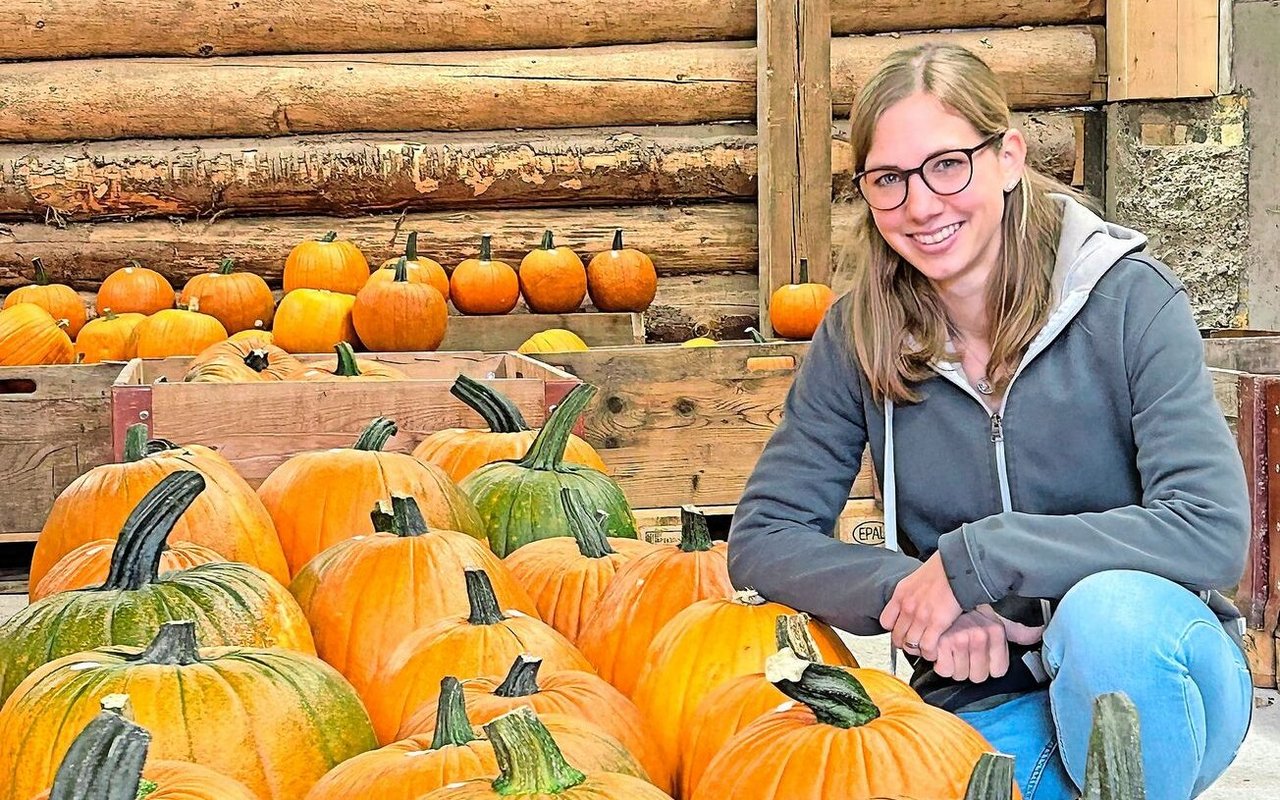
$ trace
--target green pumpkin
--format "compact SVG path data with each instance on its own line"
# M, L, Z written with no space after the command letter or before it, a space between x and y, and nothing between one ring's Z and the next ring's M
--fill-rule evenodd
M151 641L165 621L185 619L195 620L200 638L210 645L277 647L315 654L314 643L305 616L285 587L257 568L234 562L207 564L159 575L159 560L173 526L205 487L205 478L197 471L185 470L169 474L148 493L131 512L118 537L108 578L101 586L54 594L34 603L0 625L0 703L7 699L21 681L41 666L64 655L109 645L144 645Z
M467 476L460 485L478 508L491 548L502 558L524 545L541 539L572 535L570 521L561 501L561 488L572 488L580 492L586 507L607 513L606 536L637 539L634 517L621 489L615 481L596 469L563 461L564 453L572 428L598 390L593 386L581 383L569 393L546 421L522 460L498 462L484 466Z

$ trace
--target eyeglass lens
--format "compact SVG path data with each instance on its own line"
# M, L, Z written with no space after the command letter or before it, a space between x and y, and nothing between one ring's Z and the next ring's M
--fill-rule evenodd
M920 167L919 171L927 187L937 195L952 195L964 190L972 179L972 160L968 153L957 151L938 154ZM862 195L871 206L878 210L893 210L905 202L908 190L910 172L891 169L869 171L860 177L859 187Z

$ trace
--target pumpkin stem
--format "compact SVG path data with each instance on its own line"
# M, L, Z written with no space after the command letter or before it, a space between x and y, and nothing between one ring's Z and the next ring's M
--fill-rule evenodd
M101 587L102 591L119 590L137 590L156 581L158 577L161 554L176 523L205 488L205 478L195 470L183 470L166 475L131 511L120 532L114 548L108 577Z
M354 351L348 342L338 342L335 346L335 350L338 360L338 365L335 371L335 376L346 377L357 377L361 375L355 356Z
M153 781L143 778L139 783L139 785L135 800L143 800L158 791L159 785Z
M606 537L608 513L601 511L593 515L588 508L580 490L563 486L560 491L560 499L569 523L570 530L582 555L587 558L602 558L615 553Z
M423 535L430 531L415 499L407 496L393 496L389 511L385 501L379 500L371 515L375 531L389 533L405 538Z
M553 242L553 233L550 229L544 231L541 243L541 249L550 251L555 249Z
M322 236L317 241L329 243L334 242L337 238L337 231L328 231Z
M142 784L151 782L141 780L141 773L147 757L151 736L145 729L113 710L103 710L86 726L71 744L56 773L49 796L50 800L76 800L81 797L97 800L135 800L140 797Z
M407 271L407 257L401 256L398 260L394 269L393 281L398 282L408 282Z
M195 622L190 620L168 621L161 625L158 633L145 650L129 660L139 663L158 665L171 665L182 666L199 663L198 646L195 631Z
M389 440L398 432L398 427L394 421L386 417L378 417L371 421L354 444L352 449L370 451L381 451Z
M622 235L623 233L621 228L617 228L615 231L611 246L611 250L616 251L621 251L623 249L623 240Z
M456 677L446 676L441 680L437 711L436 726L430 750L440 750L447 746L462 746L477 739L466 711L465 700L462 685Z
M228 257L221 260L217 273L223 275L229 275L233 273L234 269L234 259Z
M809 271L808 260L807 258L800 258L798 270L799 274L799 283L803 284L808 282Z
M765 677L786 696L809 707L820 723L848 729L865 725L880 716L880 711L859 681L847 671L797 657L788 647L765 659Z
M687 553L709 551L712 547L712 542L705 515L700 509L693 505L686 504L681 507L681 533L679 545L680 550Z
M244 357L243 362L245 366L256 372L261 373L269 367L269 361L267 351L263 349L256 349L251 351Z
M775 628L777 649L790 648L793 653L805 660L815 663L822 663L822 659L816 643L808 627L810 617L807 613L801 612L794 614L784 614L777 617Z
M35 284L41 286L46 286L50 284L50 280L40 257L33 257L32 262L35 272Z
M1015 781L1014 758L1010 755L987 752L980 756L970 777L963 800L1011 800Z
M112 321L118 318L116 314L111 308L105 308L103 317L107 321Z
M145 442L145 455L150 456L173 450L179 450L183 449L182 447L171 440L160 438L154 438Z
M582 383L574 387L563 399L544 423L523 459L518 462L523 467L538 470L554 471L560 469L564 455L573 426L598 391L594 385ZM590 469L576 465L574 469Z
M488 233L484 233L481 238L479 257L478 261L485 262L492 260L491 243L492 235Z
M1087 754L1084 790L1082 800L1143 800L1146 796L1141 747L1139 718L1135 706L1123 692L1113 692L1098 696L1093 702L1093 721Z
M749 327L744 330L750 337L753 342L761 344L767 343L767 341L763 335L754 327Z
M469 568L464 571L466 590L470 606L469 625L494 625L506 618L502 613L489 576L482 568Z
M148 437L149 433L148 426L144 423L135 423L127 428L124 450L124 463L132 463L140 460L148 454Z
M418 233L414 231L407 234L404 258L408 261L417 261L417 247Z
M525 654L520 654L513 663L503 682L494 690L494 695L506 698L525 697L537 694L540 690L537 682L537 678L543 659Z
M481 382L460 373L450 389L450 393L478 413L485 421L492 433L516 433L530 430L519 409L504 395Z
M560 749L546 728L529 707L522 706L493 720L483 727L493 746L500 774L491 784L498 795L531 795L536 796L561 794L586 781L586 776L566 762Z

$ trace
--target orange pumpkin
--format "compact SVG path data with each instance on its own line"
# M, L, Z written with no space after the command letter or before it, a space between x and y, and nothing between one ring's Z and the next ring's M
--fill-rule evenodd
M485 539L483 525L473 504L439 468L422 462L407 453L381 452L397 429L395 423L385 418L374 419L351 447L296 454L276 468L259 487L258 493L273 521L291 573L295 574L315 556L342 540L375 533L368 511L378 500L397 495L413 496L429 525Z
M172 309L175 304L175 292L168 279L158 272L141 266L137 261L133 261L131 266L115 270L104 280L96 296L96 310L100 316L109 308L119 314L132 312L150 315L166 309Z
M29 600L33 603L54 593L79 589L101 584L108 576L116 541L111 539L93 540L75 548L61 558L36 586L29 591ZM207 547L191 542L175 542L165 547L161 555L159 573L189 568L206 563L218 563L226 560L222 555Z
M800 283L780 286L771 296L769 307L769 320L775 334L790 339L811 339L835 297L833 290L824 284L808 282L808 259L800 259Z
M3 309L18 303L32 303L46 309L55 320L68 320L66 330L69 336L74 339L86 322L87 314L85 304L78 294L70 286L63 284L51 284L40 257L31 259L35 270L35 284L15 289L4 299Z
M450 296L456 308L465 315L498 315L508 313L516 307L520 293L519 280L516 272L505 262L491 260L491 234L482 234L479 258L467 259L457 265L450 279Z
M596 254L589 262L586 270L588 290L593 303L602 312L643 312L652 304L657 288L657 274L653 262L644 252L631 248L623 248L622 229L616 229L610 250Z
M258 338L233 336L206 348L193 359L184 381L195 382L277 381L291 379L304 369L302 363L295 357L269 342L270 333L260 333Z
M233 333L228 337L228 341L239 342L243 342L254 348L259 348L276 345L275 344L273 331L267 331L254 329L252 330L245 330Z
M139 358L163 358L173 356L193 356L210 346L227 339L227 331L219 321L213 317L200 312L198 300L193 300L188 308L162 310L144 319L134 328L129 345L131 351Z
M57 321L41 306L31 303L18 303L0 310L0 366L18 366L74 363L74 350L71 340L63 329L66 321Z
M404 255L407 279L411 283L425 283L437 289L445 300L449 299L450 290L449 277L445 270L438 262L420 255L417 251L417 232L410 232L407 237ZM400 257L394 257L384 261L379 268L370 276L368 283L391 281L395 279L395 269Z
M430 698L443 677L453 675L463 680L503 672L517 655L528 652L543 658L549 671L569 669L591 671L591 666L572 644L539 619L516 612L506 616L500 608L488 576L482 569L467 568L465 576L470 613L466 616L449 617L418 629L405 638L384 663L379 690L373 693L367 706L380 742L390 742L412 714Z
M536 313L566 313L577 310L581 306L587 290L587 275L582 261L569 247L562 245L558 247L554 245L552 231L546 230L540 247L531 251L521 261L518 275L520 289L530 310Z
M971 773L980 757L993 749L979 733L955 715L910 698L886 696L874 701L854 675L837 667L815 664L784 650L766 660L765 675L793 703L759 717L733 736L707 767L691 800L838 800L873 797L964 798Z
M371 693L378 692L381 664L401 641L418 628L470 610L463 569L473 566L483 568L492 580L500 606L536 616L535 603L484 542L462 532L428 528L413 497L394 496L389 510L381 499L372 514L374 534L338 542L315 557L296 574L289 588L311 623L319 656L344 675L368 704ZM379 591L369 594L368 587L377 585Z
M454 481L460 481L482 466L502 460L517 460L524 457L538 432L529 428L519 409L498 390L460 373L449 392L479 414L488 426L488 431L458 428L445 429L428 435L413 451L414 456L443 468ZM608 468L591 445L571 432L564 456L565 461L588 466L608 474Z
M105 315L88 321L75 339L74 348L76 363L97 363L105 361L123 361L134 357L129 348L133 331L139 323L146 319L145 315L138 313L126 313L117 315L112 309L105 309Z
M402 380L408 378L402 371L385 363L364 359L357 359L351 346L346 342L339 342L334 349L337 355L336 361L327 364L311 363L302 364L289 377L295 380L306 381L337 381L349 380L372 381Z
M295 245L287 256L283 274L283 287L286 294L299 289L327 290L354 296L366 283L370 274L369 263L365 256L353 242L337 238L337 232L329 231L317 240L308 240Z
M359 341L352 319L352 311L355 300L355 295L317 289L298 289L285 295L277 308L273 328L274 344L288 352L297 354L329 352L340 342L347 342L358 347Z
M234 271L234 260L227 258L222 260L217 271L193 276L184 287L179 298L179 305L188 305L194 300L198 300L201 311L217 319L230 334L248 330L264 330L271 327L275 309L274 298L265 281L255 273Z
M577 644L602 677L627 695L633 697L651 644L661 628L681 611L699 600L730 597L734 590L728 576L727 543L711 541L705 518L698 510L687 505L682 511L681 541L678 545L659 546L649 553L635 558L621 567L597 603L596 610L583 627Z
M622 565L635 558L653 551L654 546L640 540L606 537L602 517L586 507L581 491L563 486L560 491L561 502L567 515L572 537L557 536L532 542L510 554L504 562L513 575L528 591L536 605L539 616L572 642L577 642L583 625L595 610L604 591Z
M428 283L413 283L407 280L406 261L403 257L398 260L392 281L369 282L357 295L352 312L353 322L362 343L371 351L433 351L439 347L444 338L448 320L448 312L444 296Z

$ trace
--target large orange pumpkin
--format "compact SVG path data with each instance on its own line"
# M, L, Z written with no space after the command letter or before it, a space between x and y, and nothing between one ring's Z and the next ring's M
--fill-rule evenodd
M130 266L119 269L106 276L96 296L96 309L99 315L104 314L107 308L120 313L140 313L148 316L166 309L172 309L175 304L175 291L168 279L158 272L141 266L136 260Z
M146 425L138 424L128 430L124 463L97 466L72 482L55 501L36 544L30 571L30 583L37 586L53 566L74 548L91 541L103 539L115 540L127 517L144 495L170 473L184 469L198 469L208 478L208 486L194 502L191 513L179 519L169 540L193 542L209 547L229 560L241 561L260 568L277 580L287 584L289 573L271 518L251 487L225 461L189 448L166 448L147 456Z
M271 328L275 307L274 297L265 281L256 274L248 272L235 272L233 259L227 258L222 260L216 271L193 276L184 287L179 298L179 305L189 305L193 299L198 301L200 310L218 320L230 334L248 330L265 330Z
M450 296L456 308L465 315L495 315L506 314L516 307L519 297L519 280L516 272L505 262L492 260L491 249L491 234L483 234L478 258L464 260L457 265L450 279Z
M623 248L622 229L616 229L610 250L596 254L590 261L586 269L589 295L598 310L608 312L643 312L650 306L656 294L657 274L653 262L644 252L631 248Z
M273 520L291 574L295 574L320 552L345 539L375 533L368 511L380 500L397 495L413 496L429 525L485 539L484 529L474 505L438 467L424 463L406 453L381 452L383 447L396 432L395 423L385 418L373 419L351 448L304 452L284 461L259 486L258 493Z
M147 317L141 313L130 313L116 314L112 309L106 309L105 315L88 321L74 341L75 363L97 363L105 361L124 361L134 357L129 348L134 328Z
M404 255L406 266L406 279L411 283L425 283L437 289L445 300L449 300L449 276L438 262L420 255L417 250L417 241L418 235L416 231L408 233ZM400 257L394 257L384 261L379 268L370 276L368 283L392 281L395 277L395 269Z
M691 800L843 800L850 797L923 798L964 798L971 773L981 756L993 749L977 731L955 715L908 697L886 696L874 701L853 673L837 667L816 664L783 650L766 660L765 675L792 703L755 719L727 742L707 767Z
M18 303L32 303L45 309L56 320L67 320L66 331L71 338L75 338L86 322L87 314L84 302L76 292L66 284L52 284L40 258L36 257L32 261L35 271L35 284L16 288L4 300L3 309Z
M517 655L528 652L543 658L549 670L573 669L591 671L591 666L569 642L538 618L515 612L505 615L499 606L488 577L482 569L466 569L465 574L470 611L468 615L446 618L410 633L386 660L381 676L382 686L371 696L368 708L381 742L391 742L409 717L431 697L442 678L451 675L464 679L502 673Z
M257 333L250 337L231 337L207 347L193 358L183 381L196 382L278 381L291 379L303 370L303 364L297 358L271 343L269 333Z
M530 310L536 313L568 313L578 309L586 295L587 287L587 275L582 260L567 246L555 246L552 232L546 229L540 246L526 255L520 263L518 275L520 289Z
M699 600L730 597L734 590L728 575L726 542L712 543L704 514L687 505L682 511L681 542L676 545L656 547L653 552L635 558L620 568L600 599L595 612L587 621L579 637L578 645L602 677L629 696L633 697L651 643L663 626L681 611Z
M800 283L780 286L771 296L769 306L770 323L775 334L790 339L811 339L836 296L828 285L808 282L808 259L800 259Z
M62 328L67 323L55 320L42 306L31 303L18 303L0 311L0 366L22 366L72 363L74 359L74 350L71 340Z
M289 588L311 623L319 656L345 676L367 702L378 689L380 668L395 647L414 630L469 611L464 569L479 566L490 576L500 606L536 616L534 602L482 540L451 530L429 529L413 497L394 496L389 510L382 500L371 514L375 533L338 542L315 557L295 577Z
M116 540L102 539L86 543L72 550L57 562L38 584L29 590L29 601L33 603L55 593L85 588L100 584L107 578L116 544ZM161 574L196 566L201 564L222 562L226 560L222 555L205 546L189 542L175 542L165 546L160 555L159 570Z
M351 345L346 342L340 342L333 348L337 355L336 360L323 364L316 362L300 364L299 369L290 375L291 379L303 381L344 381L349 380L372 381L402 380L408 378L401 370L381 362L363 359L357 359Z
M138 358L163 358L173 356L193 356L210 346L227 339L227 331L219 321L213 317L200 312L198 301L193 301L189 307L159 311L140 322L132 332L129 348Z
M326 290L353 296L368 282L370 272L368 260L353 242L338 238L336 232L329 231L317 240L308 240L295 245L287 256L283 274L283 287L286 294L298 289Z
M297 289L285 295L280 302L274 319L273 338L276 345L290 353L299 354L329 352L342 341L357 345L359 341L352 319L352 310L355 300L355 295L317 289Z
M412 352L437 350L444 338L448 320L448 312L445 300L441 293L428 283L413 283L408 280L404 257L398 260L392 281L369 282L358 294L352 310L353 322L362 343L370 350L377 352Z

